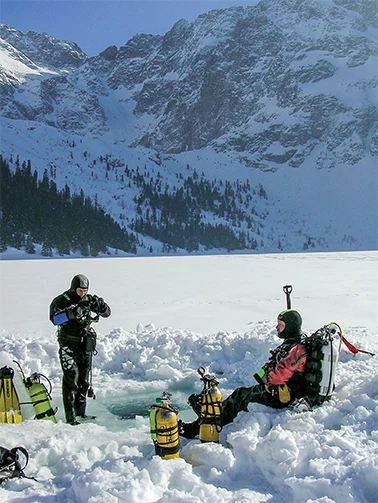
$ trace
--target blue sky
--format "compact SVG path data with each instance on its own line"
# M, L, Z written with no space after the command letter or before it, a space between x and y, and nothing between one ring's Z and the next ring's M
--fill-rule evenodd
M8 24L15 28L25 32L29 31L44 32L58 39L76 42L85 53L90 56L96 55L111 45L122 46L136 33L165 34L181 17L191 21L195 20L197 16L213 9L225 8L238 5L244 6L257 4L258 0L1 0L1 23Z

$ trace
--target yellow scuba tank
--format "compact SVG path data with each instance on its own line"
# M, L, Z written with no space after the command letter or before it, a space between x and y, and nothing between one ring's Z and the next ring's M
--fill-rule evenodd
M49 420L55 423L57 422L55 417L56 409L54 410L51 406L50 402L51 384L47 377L41 374L37 373L33 373L30 377L26 379L25 384L28 390L30 398L36 414L35 419ZM45 378L50 385L50 391L48 391L44 384L40 380L41 377Z
M201 393L202 397L200 415L200 423L199 438L201 442L219 442L219 435L222 429L222 419L221 415L222 395L217 386L218 386L219 382L214 375L205 374L205 369L201 366L198 371L204 384L204 387Z
M151 437L155 445L155 454L158 455L164 459L180 458L180 444L178 430L178 410L173 408L170 404L172 400L172 394L163 391L162 398L156 398L156 404L151 405L150 412L150 427Z
M35 413L34 419L38 419L49 420L55 423L57 422L55 416L57 408L53 409L50 404L52 387L50 380L45 376L37 372L33 373L30 377L26 378L25 374L20 364L16 361L13 362L18 366L25 386L27 390L33 406ZM49 391L41 381L41 376L49 385ZM22 404L25 405L30 402L26 402Z

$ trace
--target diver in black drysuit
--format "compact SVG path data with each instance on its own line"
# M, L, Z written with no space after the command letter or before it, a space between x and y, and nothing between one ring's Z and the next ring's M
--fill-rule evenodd
M92 358L96 345L96 333L91 326L92 321L91 312L105 318L110 316L111 310L102 298L95 295L88 294L89 282L88 277L78 273L72 280L70 289L53 299L50 305L50 319L53 324L58 326L59 357L63 373L62 392L66 421L73 425L78 424L76 417L86 418L86 398L90 383L90 374L92 366ZM65 321L60 324L62 315Z

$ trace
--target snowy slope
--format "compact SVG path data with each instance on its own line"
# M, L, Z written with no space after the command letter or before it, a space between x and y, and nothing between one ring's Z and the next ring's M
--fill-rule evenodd
M198 440L182 440L181 459L164 461L156 457L149 435L148 407L163 390L170 390L181 410L179 416L188 420L193 417L185 402L188 395L201 389L196 369L201 366L219 374L221 389L225 397L234 387L253 385L253 373L265 362L270 350L280 343L275 334L275 316L285 307L284 284L293 283L292 303L303 315L304 330L308 333L333 320L342 326L345 337L358 347L377 353L377 252L253 255L198 257L183 257L6 261L1 262L1 329L0 350L21 363L27 374L37 370L49 376L53 384L53 404L58 406L58 424L30 419L19 425L0 425L1 446L25 445L32 457L25 473L39 480L12 480L0 493L2 502L88 503L185 502L248 503L272 502L309 503L373 503L377 500L378 418L378 358L359 353L355 357L343 347L336 377L336 392L330 402L312 412L298 414L288 411L276 411L254 403L222 432L220 444L200 444ZM94 385L98 399L89 401L89 411L98 415L97 421L74 427L64 424L60 393L61 379L54 328L48 320L48 305L53 297L68 287L72 275L80 272L89 275L92 293L101 294L113 309L112 316L96 325L99 337L98 354L94 359ZM139 414L135 419L119 419L133 414Z
M210 149L173 155L158 154L150 149L129 148L122 144L111 144L98 137L71 135L35 122L13 121L4 118L2 122L2 146L4 150L13 154L13 161L18 154L21 159L31 159L33 169L37 169L41 177L46 166L50 175L55 170L54 180L60 190L68 183L72 192L82 189L87 196L97 200L117 221L127 226L127 222L119 216L125 214L130 221L137 216L137 208L133 198L141 191L133 183L130 189L126 183L119 183L126 167L148 173L154 178L161 176L163 188L167 183L171 189L177 185L180 177L192 176L195 171L210 180L249 181L258 224L260 229L254 236L258 242L257 252L294 252L308 249L312 251L353 250L377 249L378 245L377 213L378 197L376 182L377 174L375 162L360 162L353 166L344 164L336 166L331 170L314 170L315 157L309 156L300 172L286 166L276 172L266 172L246 167L231 154L217 153ZM146 248L138 250L140 254L145 254L152 243L155 254L161 254L163 249L161 244L142 236ZM98 159L108 157L116 166L108 173ZM267 199L255 197L252 193L261 184L267 194ZM210 215L210 223L219 222ZM246 230L246 223L241 224Z

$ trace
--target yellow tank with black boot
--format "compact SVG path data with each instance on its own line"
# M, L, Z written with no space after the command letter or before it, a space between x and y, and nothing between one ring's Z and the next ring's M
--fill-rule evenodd
M150 433L155 446L155 454L167 460L180 457L180 445L178 429L178 421L177 417L178 413L178 409L176 409L171 406L172 394L163 391L162 397L156 399L156 404L151 405L150 412Z
M204 384L204 387L201 393L201 407L199 420L200 424L199 433L199 438L201 442L219 442L219 436L222 429L222 418L221 414L222 400L222 394L218 388L219 382L214 375L205 374L205 368L201 367L197 370Z

